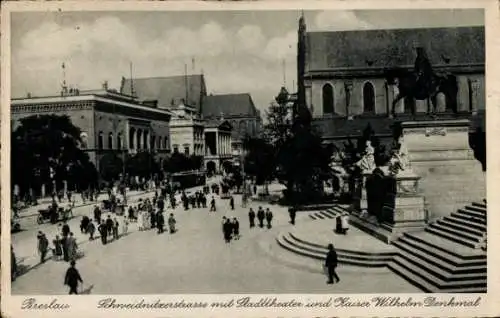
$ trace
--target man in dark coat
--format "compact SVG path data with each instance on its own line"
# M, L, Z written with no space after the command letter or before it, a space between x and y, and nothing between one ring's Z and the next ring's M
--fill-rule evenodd
M240 236L239 233L239 220L238 222L237 218L233 218L232 225L233 238L236 240L238 240Z
M290 218L290 223L293 225L295 225L296 212L296 208L294 207L290 207L288 210Z
M214 199L213 195L210 203L210 212L216 212L215 197Z
M328 279L327 284L332 284L334 283L333 279L335 278L338 283L340 280L338 276L335 271L337 266L338 261L337 254L332 243L328 245L328 250L325 261L325 267L327 270L328 275Z
M106 227L109 235L112 235L113 231L113 222L111 218L110 219L110 215L109 214L106 220Z
M224 237L226 243L230 243L231 239L231 237L233 225L230 220L231 219L227 218L223 226L224 236Z
M234 202L234 198L232 195L230 198L230 203L229 201L231 209L232 210L234 210L235 206Z
M83 283L83 281L80 275L78 270L75 267L75 262L74 260L69 264L71 265L66 272L64 284L70 287L69 294L78 294L77 287L79 282Z
M164 224L165 222L163 214L161 211L158 211L157 214L157 224L158 234L160 234L164 232Z
M102 214L100 209L98 205L96 205L94 209L94 219L96 220L97 224L100 224L101 222L101 214Z
M249 218L250 228L253 228L255 225L255 219L256 215L252 208L251 207L248 214Z
M263 207L259 207L258 210L257 214L257 218L259 221L259 227L262 228L263 228L264 224L263 222L265 217L265 213L263 209L261 208Z
M90 220L87 216L83 216L81 222L80 227L81 233L87 233L87 228Z
M100 234L101 240L103 244L103 245L107 244L107 237L108 233L107 226L103 220L99 226L98 225L98 230Z
M265 213L265 217L267 222L267 227L269 230L272 226L272 223L273 215L269 208L267 208Z

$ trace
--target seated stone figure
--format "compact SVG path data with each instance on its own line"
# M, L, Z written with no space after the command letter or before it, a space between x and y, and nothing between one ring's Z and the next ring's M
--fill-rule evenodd
M359 167L366 173L370 173L374 170L376 166L375 164L374 153L374 149L371 144L371 141L367 141L365 151L363 157L355 164Z

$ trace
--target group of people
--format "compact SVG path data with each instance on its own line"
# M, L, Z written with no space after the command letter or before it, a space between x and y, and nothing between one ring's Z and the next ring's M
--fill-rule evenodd
M73 231L72 233L69 226L65 221L64 224L59 224L59 229L60 235L56 235L52 242L53 246L51 247L48 239L45 233L38 231L37 236L37 250L40 257L40 263L44 263L48 254L49 250L52 250L53 258L57 261L63 260L67 262L74 260L78 258L78 245L74 236Z
M232 238L233 239L237 240L240 238L239 229L239 222L236 217L230 218L223 216L222 221L222 229L224 241L229 244Z
M249 222L250 228L256 227L255 226L255 219L256 217L259 223L258 226L261 228L265 227L264 226L264 220L266 220L268 230L272 227L273 214L268 207L264 212L264 210L260 205L258 208L257 214L251 207L248 214L249 218Z

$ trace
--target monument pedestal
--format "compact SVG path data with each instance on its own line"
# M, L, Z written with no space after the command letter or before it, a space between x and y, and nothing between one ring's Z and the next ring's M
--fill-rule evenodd
M459 120L410 121L401 123L405 144L412 167L415 173L421 177L420 186L425 197L431 218L446 216L467 204L473 201L481 201L486 195L486 185L485 174L482 170L481 165L474 157L473 153L469 146L469 120Z
M374 216L367 213L368 202L366 198L366 189L363 185L362 196L360 202L360 209L354 210L351 219L351 223L358 228L370 234L387 243L389 243L398 238L405 232L418 231L423 230L427 222L427 214L424 197L419 190L419 183L420 177L411 171L404 171L395 177L393 181L395 187L392 192L386 199L379 219Z

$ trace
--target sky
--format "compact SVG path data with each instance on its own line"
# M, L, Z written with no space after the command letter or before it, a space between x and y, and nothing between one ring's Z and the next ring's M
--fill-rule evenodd
M11 20L11 73L12 97L53 95L58 94L63 80L62 63L66 66L66 83L81 90L101 88L104 81L108 81L111 88L119 89L121 77L130 77L130 63L134 78L178 75L184 74L186 66L188 75L204 73L208 92L214 94L237 93L250 93L257 107L264 111L284 84L290 92L296 87L296 62L297 28L301 11L236 11L90 12L35 12L13 13ZM308 31L331 31L371 29L435 27L484 25L484 14L482 10L362 10L348 11L333 10L329 11L304 11Z

